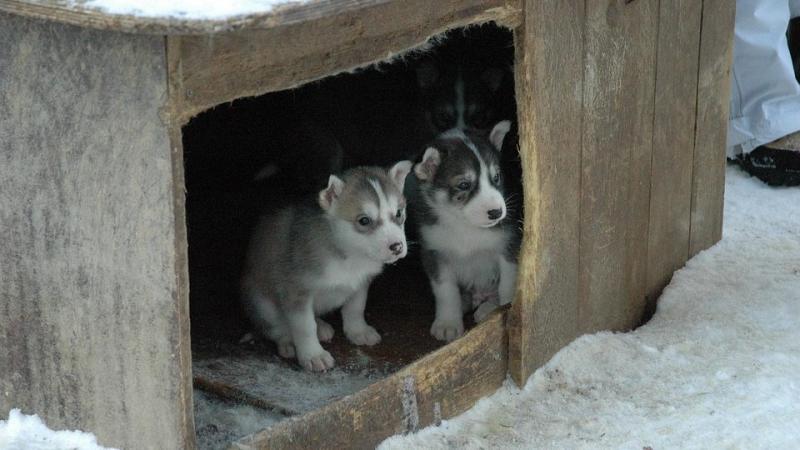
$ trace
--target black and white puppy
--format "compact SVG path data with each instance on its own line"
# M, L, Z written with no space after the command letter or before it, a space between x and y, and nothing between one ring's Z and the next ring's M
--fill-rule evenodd
M427 147L421 160L414 167L416 190L413 207L421 241L423 266L430 280L436 303L436 314L431 333L437 339L450 341L460 336L464 332L463 318L464 308L479 306L475 313L475 321L482 321L495 307L512 302L515 291L518 243L518 224L508 218L508 210L504 194L500 160L500 153L505 135L510 129L510 121L501 121L493 127L488 137L475 131L455 129L442 133Z

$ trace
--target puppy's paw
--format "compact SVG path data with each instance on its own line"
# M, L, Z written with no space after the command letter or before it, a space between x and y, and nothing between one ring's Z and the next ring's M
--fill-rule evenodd
M454 340L462 335L464 331L463 321L460 318L456 320L436 320L431 327L431 333L436 339L449 342Z
M486 289L482 290L476 290L472 292L472 307L475 308L479 307L482 304L488 302L493 302L497 303L499 297L496 289Z
M298 354L298 361L303 368L309 371L321 372L330 369L334 367L334 360L330 353L320 348L319 351L313 352L306 354Z
M320 342L329 342L333 338L334 334L334 328L328 323L321 319L316 318L317 332L317 336Z
M474 312L474 319L476 323L479 323L486 319L492 312L498 308L497 304L493 302L485 302L480 305Z
M289 359L294 358L296 353L294 345L291 340L287 339L288 340L281 340L277 342L278 352L281 357Z
M372 326L366 325L360 328L345 331L346 336L353 344L371 346L377 344L381 341L381 336Z

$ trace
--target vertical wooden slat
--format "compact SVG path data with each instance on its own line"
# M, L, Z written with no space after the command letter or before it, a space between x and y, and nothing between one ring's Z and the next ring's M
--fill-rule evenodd
M525 203L525 236L520 257L518 294L509 318L510 347L509 360L510 372L517 384L522 384L536 367L544 363L550 356L577 336L578 265L580 164L583 69L583 36L584 0L526 0L524 7L524 24L516 32L516 82L519 110L521 159L523 163Z
M40 415L50 427L93 431L102 445L124 448L185 448L192 444L191 411L186 408L191 392L188 373L189 337L185 328L187 301L179 280L183 271L179 215L172 197L181 185L175 183L169 130L159 113L168 101L164 37L105 32L0 14L0 181L0 417L5 417L11 407Z
M654 310L656 299L670 279L674 271L683 266L688 257L692 188L693 154L694 150L698 63L702 2L695 0L661 0L660 8L654 119L647 277L648 315Z
M649 212L649 184L652 137L653 93L655 82L655 55L658 7L658 1L639 1L630 3L620 0L587 1L586 44L582 161L579 322L583 333L606 329L624 329L637 325L644 305L646 252Z
M164 37L166 53L167 87L168 106L161 111L163 117L168 123L171 154L172 178L172 211L175 232L174 243L176 292L175 296L178 339L180 343L177 355L181 370L179 384L186 387L180 390L181 396L179 400L183 407L180 428L184 434L183 438L188 448L195 448L196 440L194 420L192 361L190 341L189 288L188 240L186 216L186 189L184 167L184 153L181 120L177 113L180 109L178 93L182 87L180 83L180 57L173 39L178 37Z
M733 35L735 8L729 0L704 0L700 41L699 67L693 177L689 255L690 257L714 244L721 238L725 171L725 152L729 106Z

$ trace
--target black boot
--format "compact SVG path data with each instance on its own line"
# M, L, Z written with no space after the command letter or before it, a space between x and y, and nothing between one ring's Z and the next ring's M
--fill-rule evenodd
M798 140L797 133L786 138L767 144L758 147L749 153L738 155L735 161L742 169L771 186L800 186L800 149L790 141Z

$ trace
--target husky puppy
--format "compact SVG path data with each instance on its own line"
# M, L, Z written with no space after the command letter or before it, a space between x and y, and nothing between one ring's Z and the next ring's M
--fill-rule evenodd
M364 313L368 288L372 279L381 272L384 264L391 264L407 255L407 247L404 229L405 214L404 183L412 165L411 161L400 161L387 171L376 167L358 167L348 170L340 177L330 175L327 187L318 193L317 204L311 201L286 207L262 218L252 237L242 279L242 290L244 304L254 324L270 339L277 343L280 356L287 358L296 357L302 367L311 371L324 371L334 366L334 359L319 343L332 339L334 332L332 326L318 317L341 306L344 332L348 339L356 345L373 345L380 342L380 334L365 322Z
M518 248L518 224L507 218L508 210L504 196L500 160L500 153L505 135L510 129L510 121L501 121L494 126L487 138L475 131L454 129L441 134L427 147L421 160L413 167L417 185L414 212L421 240L423 266L430 280L436 303L436 313L431 332L436 339L451 341L463 334L463 308L473 308L480 305L475 313L476 322L482 320L497 306L510 303L514 296L517 270L516 255Z
M498 95L505 77L504 70L494 67L475 68L464 64L436 64L431 61L425 61L416 68L417 81L420 91L420 101L424 117L430 131L435 135L453 128L480 130L488 131L499 115L507 113L503 109L504 96Z

